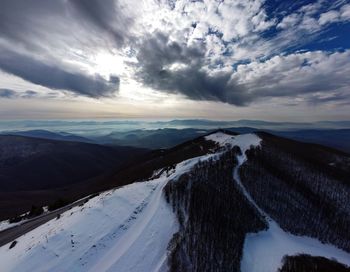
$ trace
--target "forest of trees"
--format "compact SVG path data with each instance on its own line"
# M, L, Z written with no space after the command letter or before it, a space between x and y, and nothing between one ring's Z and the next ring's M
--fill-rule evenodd
M350 183L349 176L342 170L332 171L329 165L323 162L329 161L329 157L320 158L320 154L306 154L310 157L305 160L304 155L284 148L285 144L264 139L261 148L252 149L247 152L248 160L240 169L240 174L242 182L260 207L274 219L284 229L294 234L314 237L325 243L330 243L350 252ZM349 158L330 154L331 160L339 163ZM313 150L304 150L305 153L312 153ZM295 151L301 148L296 146Z
M277 272L350 272L350 268L344 265L339 263L335 260L330 260L323 257L316 257L308 255L303 254L295 256L286 256L283 261L283 267Z
M248 160L239 168L241 181L258 206L263 210L285 230L296 235L304 235L316 238L325 243L330 243L350 252L350 166L350 156L314 145L309 145L264 135L261 146L247 151ZM170 181L165 188L166 199L171 204L180 224L180 230L173 237L169 245L169 265L171 271L239 271L245 237L247 233L258 232L267 228L266 221L244 195L233 178L233 171L237 164L236 156L242 151L237 146L231 149L223 148L221 157L200 162L188 173L175 180ZM333 260L302 255L302 256L285 256L284 265L279 272L300 272L349 271L347 267L337 270L338 264Z
M165 189L167 200L171 203L180 223L180 230L173 238L170 244L170 254L169 259L171 271L240 271L240 264L245 236L248 233L261 231L267 227L265 223L258 213L246 200L233 181L233 169L237 164L236 160L237 148L225 153L220 159L204 161L195 166L189 174L185 174L178 179L168 183Z

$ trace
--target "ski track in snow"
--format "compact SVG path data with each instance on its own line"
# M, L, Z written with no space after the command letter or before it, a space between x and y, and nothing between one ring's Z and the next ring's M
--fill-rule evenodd
M241 272L277 272L282 265L282 260L285 255L295 255L304 253L314 256L322 256L331 259L335 259L339 262L350 266L350 254L330 244L322 244L319 240L305 236L297 236L287 232L280 228L278 224L267 214L259 207L242 183L239 174L239 168L247 159L245 152L251 147L256 147L260 145L261 139L252 134L234 136L229 137L226 135L219 135L211 136L211 140L215 141L222 146L229 144L232 146L237 145L241 147L242 155L237 155L238 164L235 168L233 174L234 180L246 198L256 209L259 213L266 221L268 225L268 229L257 233L249 233L245 239L241 264Z
M113 266L118 266L118 262L125 254L127 252L132 249L132 245L138 239L143 239L144 233L148 225L153 218L156 212L160 205L163 189L166 184L166 180L162 180L157 186L154 190L153 194L152 199L147 205L145 209L142 213L142 217L136 219L135 221L122 237L110 248L108 250L104 256L98 260L98 262L88 271L108 271ZM112 271L117 271L119 270L114 268ZM136 216L135 214L135 217L131 217L133 220ZM133 261L132 259L129 261Z

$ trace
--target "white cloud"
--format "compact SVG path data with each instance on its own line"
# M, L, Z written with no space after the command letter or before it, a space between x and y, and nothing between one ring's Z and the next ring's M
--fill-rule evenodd
M340 13L338 11L332 10L321 14L319 19L318 21L320 25L324 25L330 23L336 22L340 20Z
M350 4L347 4L343 6L342 7L340 11L341 13L341 15L340 15L343 20L350 20Z
M262 62L255 61L249 64L239 65L236 73L232 76L232 80L236 81L249 90L252 95L263 98L270 97L280 97L287 96L294 97L306 95L323 93L329 96L333 96L338 93L349 92L350 80L348 76L350 73L350 50L349 51L329 53L320 51L299 53L295 53L283 56L276 56L266 61Z
M350 4L348 4L341 6L342 7L338 10L331 10L320 14L319 19L318 21L321 26L328 24L340 22L345 22L350 21Z
M293 27L298 24L301 20L302 18L301 14L295 13L293 13L283 18L282 21L276 26L279 28L285 29L286 28Z

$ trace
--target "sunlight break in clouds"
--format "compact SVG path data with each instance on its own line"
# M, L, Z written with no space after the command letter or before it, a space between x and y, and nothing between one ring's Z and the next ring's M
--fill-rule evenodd
M278 105L278 111L282 110L287 118L298 118L295 109L314 119L319 117L311 115L321 111L333 118L341 118L349 103L349 42L345 34L350 25L350 4L347 0L329 1L285 1L277 5L273 0L193 1L185 0L150 0L138 1L116 0L60 0L56 1L32 0L6 0L1 2L0 17L0 106L11 100L21 101L28 110L40 107L49 100L58 107L63 101L73 101L82 111L87 105L98 115L113 117L128 116L149 116L149 108L160 108L159 116L189 116L237 118L246 117L249 110L262 113L271 105ZM69 116L67 109L62 107L61 114ZM132 113L125 109L126 105L136 110ZM268 114L273 120L278 112ZM197 107L186 107L194 101Z

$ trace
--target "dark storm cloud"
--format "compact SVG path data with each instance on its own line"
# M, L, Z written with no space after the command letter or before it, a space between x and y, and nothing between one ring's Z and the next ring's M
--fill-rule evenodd
M201 45L191 48L169 40L167 36L161 33L157 33L142 42L139 52L137 56L138 62L136 67L138 80L147 86L171 93L176 93L184 95L191 99L198 100L206 100L219 101L241 106L251 101L251 99L243 87L239 86L230 80L231 74L230 72L211 73L207 70L201 69L205 64L205 48Z
M26 90L22 96L24 98L33 98L37 96L38 96L38 92L31 90L27 90L27 92Z
M91 34L93 29L97 29L94 35L100 34L103 38L109 38L106 33L110 34L118 46L123 44L128 33L128 28L132 23L132 19L127 16L123 11L123 7L118 4L118 1L110 0L91 0L87 1L83 0L57 0L53 1L41 0L2 0L0 4L0 37L17 42L21 43L22 46L32 49L38 49L39 45L36 39L40 37L42 43L51 39L53 33L62 31L59 26L66 26L63 30L67 36L73 36L75 28L69 29L73 32L67 32L70 26L76 25L80 26L78 30L80 35Z
M98 1L79 1L73 0L69 1L59 0L54 1L40 0L5 0L0 2L0 40L4 41L0 45L0 70L17 76L28 81L48 88L72 91L77 94L93 97L108 96L119 89L119 78L114 76L108 81L98 75L88 75L77 69L69 68L60 61L71 57L66 50L72 48L94 50L97 42L92 39L97 36L106 40L112 40L114 44L119 45L124 42L124 34L120 29L125 32L127 28L123 21L130 23L121 13L121 9L116 6L112 0ZM112 24L118 26L113 29ZM118 19L113 19L113 15Z
M57 66L47 64L33 58L26 56L7 50L0 50L0 69L7 73L15 75L33 83L54 89L59 89L71 91L85 96L96 97L109 96L119 89L119 77L111 77L110 82L98 75L90 76L77 71L69 71Z
M35 98L39 96L39 93L35 91L29 90L28 90L24 92L20 92L9 89L0 88L0 98L6 98L10 99L19 98Z
M350 94L344 93L334 93L326 96L314 95L310 96L307 100L308 103L312 105L322 104L329 103L342 104L344 103L349 104L350 96Z
M340 95L340 90L349 86L350 81L348 75L350 67L347 61L350 51L330 53L318 51L314 52L296 53L284 56L275 57L266 61L257 61L241 65L235 74L229 69L219 69L218 73L208 65L207 48L205 42L200 42L192 47L170 40L166 34L158 32L143 40L139 45L139 49L136 55L138 62L135 66L137 79L145 85L158 90L170 93L182 94L191 99L196 100L220 101L238 106L245 106L262 99L271 98L280 98L300 96L307 96L319 92L325 94L334 92L333 96L315 96L307 102L317 104L332 102L350 98Z
M0 98L12 98L16 97L16 92L12 90L8 89L2 89L1 87L0 92Z
M69 0L69 2L74 9L76 15L77 13L81 18L82 20L96 27L112 36L116 43L119 46L125 43L128 34L127 30L132 23L134 21L122 12L123 8L118 1L110 0L88 0L90 1L82 0Z
M8 41L18 43L16 45L25 47L32 50L37 50L37 44L33 38L39 38L44 39L44 33L43 29L50 26L52 22L48 19L61 17L63 21L63 15L65 14L64 9L63 1L30 0L22 1L24 0L2 0L0 4L0 37ZM42 19L46 18L46 22ZM40 41L44 43L44 40Z

